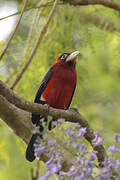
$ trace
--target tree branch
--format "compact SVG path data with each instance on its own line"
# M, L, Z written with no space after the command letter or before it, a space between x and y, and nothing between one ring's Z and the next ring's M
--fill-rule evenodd
M60 0L56 0L54 3L54 4L51 10L46 23L43 27L41 31L35 46L30 56L22 69L19 73L12 85L11 88L12 89L16 88L15 87L22 77L25 71L26 71L30 64L33 58L36 53L39 46L42 40L42 39L47 31L49 24L52 19L57 7L57 5L59 1Z
M31 118L30 113L24 111L16 107L5 99L6 98L0 95L0 119L1 117L6 124L13 130L15 134L21 138L26 144L28 144L30 139L32 135L33 126L31 123ZM51 134L51 131L49 135L48 132L44 137L43 141L47 142L48 140L53 138L54 137L55 141L56 140L58 148L61 152L64 150L63 157L64 161L62 163L62 168L64 171L68 171L68 170L72 164L77 164L76 159L72 153L68 151L70 150L68 149L66 149L58 138L55 137L55 135ZM40 157L40 161L41 160L44 162L48 161L50 159L44 154L43 153ZM36 178L37 176L37 171L36 173ZM33 178L35 177L33 176L32 176Z
M31 113L24 111L18 108L9 102L4 97L0 95L0 119L1 117L3 121L13 130L15 134L21 138L24 142L28 144L29 141L32 134L32 131L34 127L33 126L31 122Z
M111 8L115 10L120 11L120 3L115 2L108 0L63 0L63 2L69 3L71 5L76 5L74 6L78 5L82 6L83 5L102 5L106 7Z
M94 14L96 13L91 13L84 11L86 10L82 11L81 9L80 14L80 16L88 22L92 23L96 26L100 28L111 32L115 31L119 33L120 31L118 24L113 21L110 19L106 18L103 16L99 14L99 15Z
M25 2L24 6L22 10L19 18L14 30L10 36L10 37L5 48L0 56L0 59L1 61L6 52L14 36L21 21L23 15L26 7L29 0L25 0Z
M90 143L94 150L97 151L97 155L98 161L100 165L102 164L106 157L106 153L104 148L102 145L98 145L94 146L92 143L93 139L95 139L94 132L90 127L86 119L81 115L77 113L69 111L55 109L51 107L49 109L48 106L43 105L27 101L25 99L21 98L18 96L11 90L0 80L0 95L1 95L7 99L10 103L15 105L17 107L25 111L27 111L33 113L40 114L45 117L49 115L50 116L54 117L56 119L63 118L67 121L75 123L79 123L82 127L86 127L87 131L87 132L85 135L86 140Z

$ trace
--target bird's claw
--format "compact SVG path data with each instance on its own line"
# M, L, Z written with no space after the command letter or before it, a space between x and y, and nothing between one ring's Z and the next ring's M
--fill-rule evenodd
M44 104L44 107L47 108L48 112L50 108L50 105L46 104Z

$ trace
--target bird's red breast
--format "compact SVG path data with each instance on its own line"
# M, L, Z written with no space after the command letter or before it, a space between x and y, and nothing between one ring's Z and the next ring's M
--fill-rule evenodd
M54 108L59 109L64 109L68 108L73 92L74 89L76 84L77 78L77 74L75 69L74 66L70 65L59 60L57 60L55 64L54 62L53 69L53 74L46 87L43 93L42 94L42 98L44 98L47 104Z

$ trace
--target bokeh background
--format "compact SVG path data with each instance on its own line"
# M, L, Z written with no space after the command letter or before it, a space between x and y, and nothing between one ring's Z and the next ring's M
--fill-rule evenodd
M78 76L77 87L71 107L75 107L79 109L80 113L86 118L93 129L100 132L101 135L104 139L104 144L106 148L112 143L114 134L120 132L120 12L109 8L97 5L95 6L74 6L61 3L58 7L54 17L42 42L32 62L20 81L17 85L14 91L20 96L32 102L35 94L40 82L49 68L54 62L57 57L62 53L77 50L81 51L77 63L77 70ZM44 3L49 2L45 7L39 8L33 8L40 5L40 0L29 0L29 7L34 7L30 10L25 12L18 29L10 45L6 54L0 64L0 77L9 87L14 81L16 76L28 58L32 49L33 49L37 38L40 31L46 21L51 8L52 0L44 1ZM21 179L25 180L30 179L30 171L31 167L34 167L35 163L30 163L26 161L24 155L26 146L6 125L1 119L0 121L0 179L5 180L12 179L21 180ZM1 19L4 17L19 11L23 8L24 1L20 0L0 0L0 52L2 51L10 35L14 28L20 14L4 19ZM119 0L115 2L120 2Z

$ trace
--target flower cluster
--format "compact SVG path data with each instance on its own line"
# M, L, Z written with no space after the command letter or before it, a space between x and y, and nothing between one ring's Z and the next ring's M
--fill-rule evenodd
M97 146L102 144L103 143L103 139L100 137L98 132L96 131L95 130L94 135L95 137L92 142L93 146Z
M62 136L61 134L58 142L56 135L46 141L41 142L43 141L39 138L39 143L37 142L35 150L35 155L36 157L40 157L40 155L44 153L49 159L46 163L46 173L42 174L41 173L40 180L47 180L51 175L56 174L57 174L57 179L62 180L62 179L75 180L82 180L87 179L91 177L94 179L102 180L103 179L112 179L119 180L120 178L120 160L116 159L113 155L119 152L120 152L120 150L118 146L120 142L119 134L115 134L114 141L114 145L110 146L108 149L109 155L111 156L106 159L102 168L97 167L96 151L89 151L86 145L85 144L83 137L87 132L87 131L86 127L82 127L78 124L73 125L64 125L64 120L61 119L58 121L60 125L57 126L57 130L53 130L57 134L58 131L62 132ZM70 153L71 154L71 158L70 156L69 159L73 158L75 160L67 170L62 167L64 160L65 156L64 155L64 149L68 151L68 157ZM104 140L100 137L98 132L94 132L95 138L92 143L96 146L97 145L101 145L103 141ZM47 131L46 129L45 134Z

